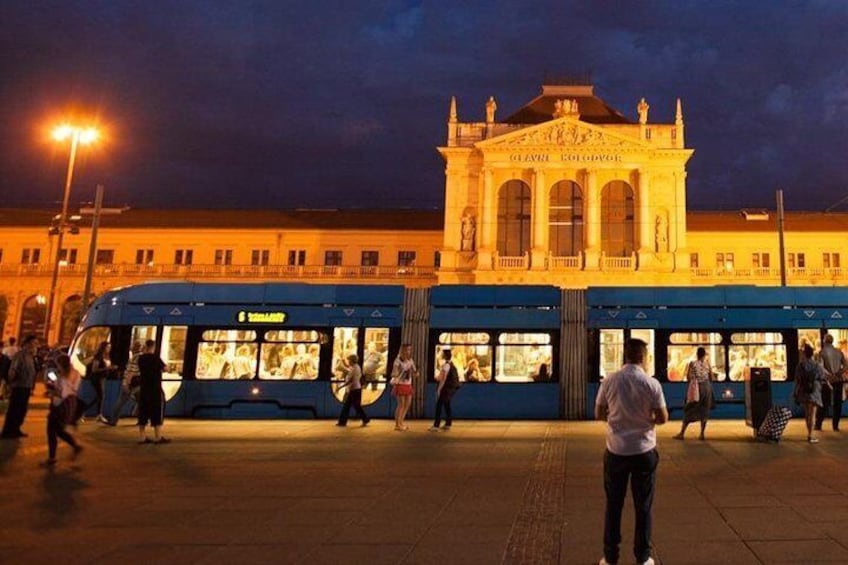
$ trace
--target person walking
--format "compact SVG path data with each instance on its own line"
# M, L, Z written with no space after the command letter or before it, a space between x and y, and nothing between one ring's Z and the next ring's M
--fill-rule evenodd
M834 340L833 335L827 334L824 338L824 344L819 354L819 358L826 379L830 386L822 387L822 408L817 411L815 429L820 431L828 408L832 409L832 427L834 431L838 431L842 413L844 378L846 367L846 360L843 352L833 346Z
M339 390L347 387L348 389L338 421L337 426L343 427L347 425L347 420L352 406L361 419L363 427L368 425L370 420L362 407L362 370L358 362L358 355L352 354L347 357L347 365L345 369L345 380L343 384L339 386Z
M428 431L435 432L439 431L441 420L442 409L444 408L445 414L445 422L444 431L450 431L452 423L451 399L460 386L458 372L452 361L452 353L450 349L446 349L441 353L444 361L436 378L438 382L437 397L434 424Z
M605 378L601 383L595 403L595 418L607 422L606 449L604 457L604 485L606 496L604 536L604 554L599 565L613 565L618 563L621 538L621 517L629 479L631 485L635 514L634 555L640 565L654 565L651 555L652 509L659 456L657 451L655 426L663 424L669 419L666 404L660 383L645 373L644 364L647 357L647 344L642 340L630 339L625 343L623 368Z
M72 366L69 355L63 354L56 358L56 369L47 369L46 381L50 398L50 407L47 419L48 458L45 462L45 466L53 466L56 462L56 453L58 445L58 439L61 439L73 448L75 457L84 449L67 430L65 426L71 423L76 413L77 396L81 380L80 373Z
M399 355L394 361L390 384L392 385L392 394L397 400L398 404L395 411L395 431L405 431L409 428L405 423L405 418L410 408L413 391L413 378L417 378L418 374L417 368L412 356L412 345L407 343L402 345Z
M825 378L823 368L814 360L814 348L808 343L803 345L802 357L796 368L794 377L795 381L794 396L796 403L804 408L807 431L807 441L814 444L819 442L818 438L814 436L813 432L817 409L822 408L822 386L830 386Z
M119 396L112 410L111 416L108 420L108 424L112 426L117 426L123 409L126 404L134 399L137 400L140 384L140 376L138 364L138 359L141 354L141 341L134 341L131 348L130 358L124 371Z
M169 439L162 436L161 429L164 419L164 394L162 388L162 373L165 368L164 362L155 353L156 344L154 340L147 340L142 354L138 358L138 365L140 377L140 386L138 412L139 444L155 443L160 444L170 443ZM146 427L149 422L154 430L154 441L146 437Z
M103 406L105 382L112 372L112 368L110 356L111 350L111 344L106 341L102 341L99 345L92 360L88 365L86 369L86 377L91 383L95 391L95 397L93 401L86 406L86 411L92 407L96 407L97 411L96 416L97 420L102 423L107 423L109 422L103 414Z
M716 407L711 383L712 369L707 358L705 347L697 347L696 360L690 362L687 367L686 376L689 385L681 430L673 439L683 440L687 428L690 423L700 421L700 440L705 440L705 433L710 411Z
M0 438L7 439L14 439L29 436L21 430L28 410L29 402L37 373L35 356L38 349L38 339L34 336L28 336L23 343L23 347L13 356L9 370L9 384L11 391L3 428Z

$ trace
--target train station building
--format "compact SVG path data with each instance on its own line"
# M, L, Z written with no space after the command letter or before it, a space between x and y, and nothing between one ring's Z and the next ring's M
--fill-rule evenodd
M668 124L652 120L650 102L635 99L632 111L613 110L588 84L568 85L543 85L538 96L502 119L494 98L467 114L484 114L484 121L461 121L465 111L452 99L448 110L446 139L437 149L446 163L444 210L128 210L102 217L92 274L94 295L111 288L153 280L247 281L394 284L420 288L441 284L542 284L568 288L627 285L688 286L731 284L774 286L780 284L780 258L776 214L766 210L714 211L688 210L686 203L687 164L695 149L686 145L683 103L656 113L675 116ZM49 229L56 210L1 209L0 218L0 330L3 337L41 332L56 252ZM788 284L796 286L840 286L848 282L848 274L841 267L841 247L848 238L848 214L789 211L785 223L785 261ZM78 234L67 235L61 257L57 297L51 325L53 342L68 343L79 320L89 247L91 216L80 217Z

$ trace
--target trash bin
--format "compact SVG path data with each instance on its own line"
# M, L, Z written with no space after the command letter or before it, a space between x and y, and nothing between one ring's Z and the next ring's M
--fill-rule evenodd
M770 368L764 367L746 367L744 372L745 388L745 406L746 424L752 427L755 435L760 427L772 405L771 390L771 373Z

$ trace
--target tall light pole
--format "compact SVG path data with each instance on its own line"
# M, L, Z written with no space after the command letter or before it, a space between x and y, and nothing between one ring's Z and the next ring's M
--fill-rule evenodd
M64 192L62 209L59 220L57 242L53 267L50 290L48 295L46 316L44 327L44 342L49 345L50 329L55 300L55 295L59 272L64 232L66 228L68 207L77 149L80 144L87 145L96 141L99 135L97 130L91 127L83 128L67 124L63 124L53 129L53 138L58 141L64 141L68 139L71 141L69 159Z

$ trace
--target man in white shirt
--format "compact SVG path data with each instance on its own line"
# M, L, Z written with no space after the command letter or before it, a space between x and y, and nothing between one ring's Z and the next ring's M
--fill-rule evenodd
M631 339L625 343L624 354L625 365L621 370L606 377L601 383L596 400L595 409L596 418L607 422L606 452L604 458L604 484L606 496L604 539L604 555L599 565L614 565L618 563L621 538L621 516L629 479L631 483L635 512L634 556L640 565L652 565L651 548L652 507L656 474L659 457L656 448L655 425L665 423L669 418L661 386L657 380L647 376L644 370L644 363L647 358L647 345L643 340Z

